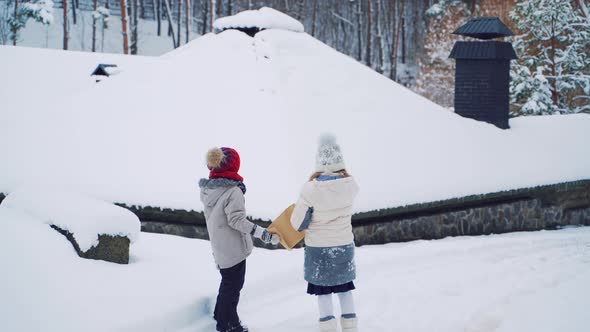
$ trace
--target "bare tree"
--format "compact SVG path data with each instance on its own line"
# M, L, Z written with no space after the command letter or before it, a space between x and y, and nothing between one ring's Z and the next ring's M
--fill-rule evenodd
M157 0L156 12L157 22L157 35L160 36L161 36L161 1L163 0Z
M371 38L372 38L371 30L372 26L371 21L372 15L371 0L367 0L367 21L366 52L365 56L366 58L366 65L370 67L371 67L371 52L372 42Z
M397 0L396 3L396 25L394 33L394 40L392 56L391 74L390 75L392 79L397 80L397 74L398 54L400 41L401 33L403 18L405 10L405 0Z
M171 29L171 35L173 43L173 47L176 48L178 47L175 34L173 28L174 30L173 22L171 14L169 0L164 0L164 3L168 20L169 25L169 29Z
M210 13L211 11L210 20L210 31L213 31L213 25L216 18L216 0L210 0Z
M192 15L191 14L191 9L190 0L185 0L185 9L186 15L185 19L186 37L186 42L187 44L190 40L190 23Z
M63 49L66 50L68 49L68 29L67 22L68 24L67 9L67 0L62 0L63 8Z
M93 6L92 25L92 52L95 52L96 50L96 23L97 19L96 15L97 7L97 0L93 0Z
M312 26L311 35L314 36L315 36L316 30L316 24L317 10L318 0L313 0L313 4L312 19Z
M73 24L77 24L77 19L76 8L75 1L77 0L72 0L72 12L73 20Z
M121 18L122 25L123 47L123 53L125 54L129 54L129 43L128 39L127 20L127 13L126 0L120 0Z
M138 0L133 0L133 16L132 21L133 19L132 30L132 37L131 54L138 54L138 4Z
M13 25L12 30L12 35L13 45L16 46L17 44L17 36L18 30L16 26L17 25ZM14 19L16 20L18 17L18 7L19 1L17 0L15 0L14 9Z
M181 42L181 32L182 12L181 4L182 0L178 0L176 1L177 15L177 39L176 37L177 43L177 47L180 46Z
M232 15L233 9L233 4L232 0L225 0L227 1L226 6L226 13L228 16Z
M204 10L201 11L203 16L202 17L202 29L201 34L203 35L207 33L207 23L208 9L209 9L207 5L209 3L207 2L204 3L205 7Z
M358 46L358 50L357 59L362 62L362 40L363 42L362 33L362 10L361 1L357 1L357 12L356 10L357 18L357 34L358 42L357 40Z

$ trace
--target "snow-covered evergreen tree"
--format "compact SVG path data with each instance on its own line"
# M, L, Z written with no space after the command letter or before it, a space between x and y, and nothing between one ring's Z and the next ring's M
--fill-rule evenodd
M11 41L12 39L15 44L19 37L17 33L24 27L29 19L33 19L38 22L48 25L53 22L53 0L36 0L29 2L21 3L16 12L12 14L8 20L8 23L12 32Z
M512 66L511 75L511 102L515 109L514 114L539 114L572 113L590 110L589 100L590 90L590 58L588 54L590 46L590 23L583 16L582 9L574 7L570 1L541 0L527 0L517 3L510 15L518 30L522 33L514 38L514 46L519 58Z

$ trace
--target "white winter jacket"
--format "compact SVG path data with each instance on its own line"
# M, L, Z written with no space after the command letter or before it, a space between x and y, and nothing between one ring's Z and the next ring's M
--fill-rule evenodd
M299 229L304 220L307 211L311 206L313 210L311 221L305 233L305 242L306 246L317 247L330 247L351 244L354 240L351 223L352 209L353 202L359 190L359 188L354 178L350 176L345 178L323 181L313 180L308 182L304 185L291 218L292 225L295 229Z

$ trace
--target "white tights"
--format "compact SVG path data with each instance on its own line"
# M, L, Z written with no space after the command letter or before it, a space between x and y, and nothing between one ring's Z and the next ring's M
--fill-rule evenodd
M320 318L320 320L325 319L329 317L334 317L334 311L332 298L332 294L325 295L318 295L318 303ZM343 315L356 314L354 303L354 299L351 291L343 293L338 293L339 300L341 309L341 314Z

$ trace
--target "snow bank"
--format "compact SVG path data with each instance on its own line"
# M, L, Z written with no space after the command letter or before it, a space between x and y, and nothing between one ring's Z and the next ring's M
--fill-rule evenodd
M140 222L136 215L128 210L106 202L63 191L44 189L25 188L11 193L5 198L0 206L20 211L45 224L54 225L73 234L82 251L85 251L98 244L98 234L115 236L119 235L129 238L132 244L138 238L140 230Z
M221 31L232 28L251 28L253 27L261 29L281 29L296 32L304 32L304 27L302 23L287 15L281 12L268 7L263 7L257 10L250 10L241 12L233 16L230 16L217 19L214 23L214 29L217 31Z

